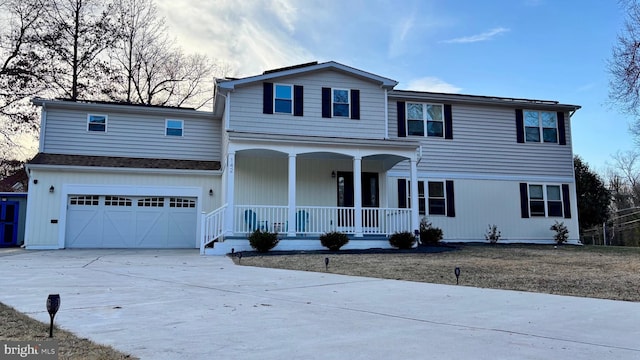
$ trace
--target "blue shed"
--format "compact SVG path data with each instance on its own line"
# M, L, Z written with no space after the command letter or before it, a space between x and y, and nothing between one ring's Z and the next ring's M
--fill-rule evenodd
M24 242L25 223L26 219L27 193L11 192L2 192L0 195L0 247L4 247L21 246Z

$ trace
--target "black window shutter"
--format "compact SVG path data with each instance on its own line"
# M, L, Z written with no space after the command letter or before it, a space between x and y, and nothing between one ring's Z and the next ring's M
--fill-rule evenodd
M273 114L273 83L270 83L266 82L264 83L263 84L263 113L266 114Z
M564 218L571 218L570 198L569 185L567 184L562 184L562 192L563 202L564 214Z
M517 109L515 110L516 118L517 143L524 143L525 141L524 131L523 110L521 109Z
M303 86L295 85L294 85L294 97L293 101L294 109L294 116L303 116Z
M558 126L559 144L562 145L566 145L565 121L565 119L564 112L557 112Z
M331 118L331 88L327 88L323 87L322 90L322 117L325 118Z
M351 89L351 119L360 119L360 91L355 89Z
M397 121L398 133L398 137L406 137L406 117L405 102L401 101L397 101Z
M445 104L444 107L444 125L445 139L453 139L452 124L452 106L449 104Z
M528 187L527 183L520 183L520 191L521 213L521 217L524 218L529 218L529 214L528 193Z
M407 190L406 186L407 182L406 179L398 179L398 207L401 208L407 208Z
M450 180L446 180L446 216L449 217L455 217L455 207L454 186L454 182Z

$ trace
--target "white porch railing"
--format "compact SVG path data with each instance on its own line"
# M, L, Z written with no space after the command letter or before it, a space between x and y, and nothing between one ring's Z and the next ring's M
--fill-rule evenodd
M202 239L200 249L201 254L205 253L204 252L204 248L208 245L216 240L221 237L224 232L224 217L227 206L226 204L219 208L208 214L203 214L202 219Z
M355 209L351 207L337 207L297 206L295 214L295 233L299 235L317 235L333 231L338 231L348 234L356 234ZM237 235L250 233L258 229L266 231L286 234L289 230L288 211L288 206L246 205L236 205L234 209L233 233ZM396 208L362 208L362 234L390 235L396 232L411 231L411 210ZM210 213L202 215L202 238L200 250L203 254L206 246L221 238L225 231L225 215L228 206L226 204Z
M337 207L297 206L295 214L295 232L300 235L313 234L321 234L332 231L338 231L350 234L356 234L355 217L355 209L351 207ZM234 208L234 233L240 233L244 234L252 232L258 229L272 232L285 233L289 231L288 206L239 205ZM400 231L412 231L411 224L411 210L395 208L362 208L362 230L363 234L389 235Z
M250 233L258 229L264 231L283 233L288 231L288 224L287 220L288 212L288 206L245 205L237 205L234 209L234 224L233 233Z

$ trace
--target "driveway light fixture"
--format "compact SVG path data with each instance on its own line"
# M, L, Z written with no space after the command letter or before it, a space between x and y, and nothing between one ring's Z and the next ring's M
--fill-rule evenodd
M56 314L59 309L61 300L60 299L60 295L58 294L49 294L47 299L46 306L48 312L50 316L50 326L49 337L53 337L53 328L54 318Z

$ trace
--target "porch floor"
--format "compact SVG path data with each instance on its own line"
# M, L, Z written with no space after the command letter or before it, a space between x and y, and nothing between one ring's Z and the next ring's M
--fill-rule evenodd
M319 234L311 234L303 236L298 235L294 237L282 236L277 246L272 249L272 251L285 251L296 250L300 251L325 250L327 249L320 244ZM232 252L253 251L250 245L246 235L242 236L228 236L221 242L213 242L213 248L205 248L205 255L225 255ZM391 249L387 236L378 234L366 234L361 237L357 237L348 234L349 242L340 249L346 250L379 249Z

